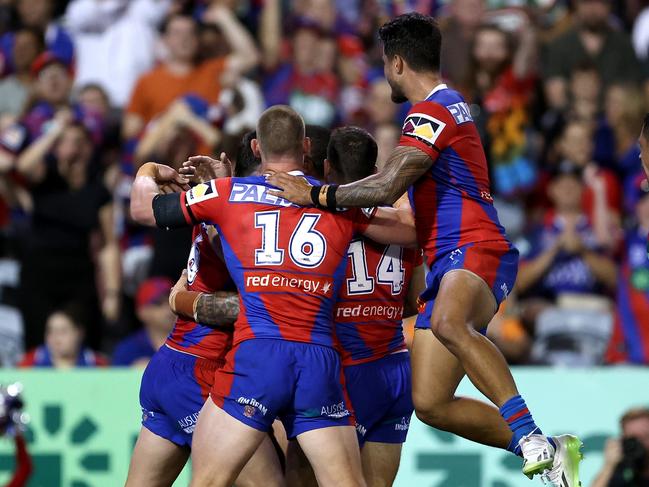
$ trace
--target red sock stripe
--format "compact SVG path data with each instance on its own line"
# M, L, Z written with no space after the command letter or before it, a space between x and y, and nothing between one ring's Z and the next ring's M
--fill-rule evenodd
M524 408L511 416L508 418L506 418L506 421L510 424L523 416L530 413L528 408Z

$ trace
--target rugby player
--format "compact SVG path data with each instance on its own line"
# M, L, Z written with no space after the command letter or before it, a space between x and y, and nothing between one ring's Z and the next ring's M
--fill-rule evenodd
M281 198L268 196L270 187L263 176L214 180L179 194L160 194L159 185L169 182L186 184L185 178L150 162L139 170L132 189L131 213L138 222L172 228L206 222L214 223L218 229L228 269L240 293L240 311L235 327L233 349L227 354L225 367L217 370L211 397L201 411L193 440L193 487L208 485L229 486L264 438L275 417L281 418L290 439L296 437L313 467L320 486L364 486L356 435L342 390L340 359L333 347L333 299L343 282L347 248L354 235L360 233L381 242L408 245L415 245L414 227L394 209L326 211L322 209L298 207ZM309 142L304 136L304 121L290 107L276 106L265 111L260 118L252 150L262 158L262 170L292 171L300 176Z
M402 330L402 319L407 297L412 314L416 313L416 299L424 281L422 267L415 277L415 282L421 281L421 286L409 287L414 268L421 264L420 252L393 245L380 245L364 237L352 240L347 253L348 258L346 276L334 313L336 340L336 347L341 354L347 392L354 410L364 476L368 486L388 486L393 484L400 462L401 447L406 438L413 409L411 394L411 375L409 357ZM327 181L343 184L361 179L376 171L377 144L368 132L358 128L347 127L335 130L332 134L323 168L323 176ZM197 320L208 325L218 326L227 303L217 296L190 294L183 298L185 307L176 311L191 316L195 308ZM315 485L308 462L294 456L300 454L292 443L287 461L287 485Z
M412 13L400 16L385 24L379 31L384 51L384 71L396 103L408 101L413 105L405 120L399 145L379 173L352 184L317 186L286 174L273 174L268 181L282 189L270 193L302 205L311 203L330 208L393 204L408 188L414 210L419 244L424 251L429 269L426 291L421 296L421 308L412 348L413 398L417 416L430 425L487 445L503 448L523 457L523 472L529 477L546 472L553 478L560 478L564 487L579 486L580 441L572 435L549 437L542 434L519 392L502 353L482 333L514 285L519 254L507 239L498 219L490 192L485 154L468 106L459 93L443 85L439 71L441 34L433 17ZM464 374L497 408L482 402L454 395Z
M199 411L205 402L213 383L215 370L223 365L225 356L232 344L232 325L237 316L238 303L234 312L219 315L219 325L230 325L213 329L199 324L190 313L189 318L179 317L166 342L154 356L144 372L140 390L140 402L143 414L141 430L132 456L126 483L126 487L171 487L188 459L192 442L192 437ZM220 292L223 297L238 297L234 292L222 292L228 285L233 288L226 268L218 252L218 240L212 227L202 224L193 227L193 240L185 273L189 290L209 293ZM283 474L273 444L269 438L264 441L240 474L235 484L239 487L262 485L284 486ZM177 293L172 291L170 298L172 310L183 303L176 303ZM230 175L229 167L213 160L224 175ZM247 169L241 163L238 168Z

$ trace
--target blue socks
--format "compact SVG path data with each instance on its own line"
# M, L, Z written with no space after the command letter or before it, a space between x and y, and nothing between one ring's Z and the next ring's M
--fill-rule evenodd
M504 418L513 434L512 440L507 448L507 450L519 456L521 455L521 450L518 442L524 437L534 432L536 434L543 434L535 423L530 412L521 396L517 395L508 400L500 409L500 415Z

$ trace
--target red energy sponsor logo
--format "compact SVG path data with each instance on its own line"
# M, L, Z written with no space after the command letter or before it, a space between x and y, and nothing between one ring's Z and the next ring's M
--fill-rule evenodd
M299 292L316 295L332 296L333 281L327 278L314 276L286 276L278 273L257 271L244 273L245 288L246 292L271 292L275 291L292 292Z
M404 306L385 305L379 304L361 304L353 305L350 304L346 305L339 305L336 310L336 321L362 318L362 321L374 321L399 320L403 319Z

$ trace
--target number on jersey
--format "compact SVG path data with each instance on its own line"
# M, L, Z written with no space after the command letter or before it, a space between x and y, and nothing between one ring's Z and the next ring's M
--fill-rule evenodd
M348 252L348 256L351 262L351 269L352 277L347 279L347 293L351 295L371 294L374 291L375 279L369 275L366 256L365 245L364 240L355 240L350 245ZM393 296L402 292L405 271L404 270L402 261L403 255L403 248L396 245L389 245L384 252L376 269L376 280L379 284L390 285Z
M311 268L319 266L325 258L326 252L326 241L324 237L315 227L321 216L320 214L308 214L303 214L293 231L289 241L289 255L293 263L300 267ZM280 215L279 211L255 212L255 228L262 228L262 247L255 250L255 266L283 265L285 250L279 248Z

